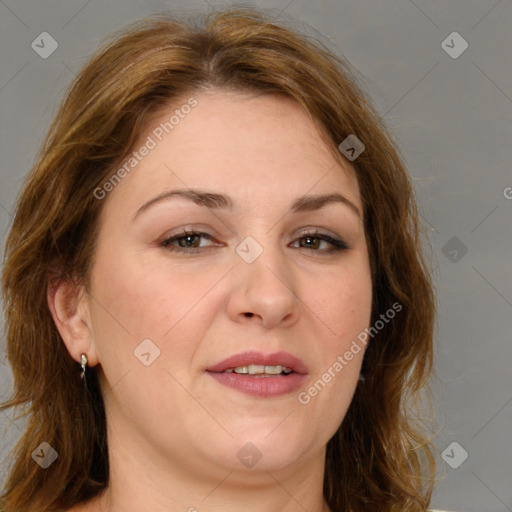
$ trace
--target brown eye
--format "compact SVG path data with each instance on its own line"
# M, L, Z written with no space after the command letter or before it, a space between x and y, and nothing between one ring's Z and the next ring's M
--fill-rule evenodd
M198 235L186 235L188 236L181 237L177 239L178 245L181 247L199 247L200 240L200 236Z
M214 244L208 244L202 243L202 240L213 240L211 236L206 233L198 232L188 232L184 231L184 232L166 239L161 242L162 246L174 251L183 252L197 252L198 249L209 247Z
M298 248L311 249L317 252L329 252L340 251L349 249L348 245L342 240L326 234L316 233L304 233L301 238L297 239L295 243L299 244Z
M314 249L318 249L319 248L321 244L321 240L317 237L304 237L299 240L301 240L300 245L302 247Z

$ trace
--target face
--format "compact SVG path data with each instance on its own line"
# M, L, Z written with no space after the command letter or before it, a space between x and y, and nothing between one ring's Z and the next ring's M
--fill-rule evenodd
M340 164L330 152L317 127L300 106L289 99L272 95L251 96L215 90L192 95L197 104L184 110L167 134L162 128L179 105L155 116L135 148L147 147L104 199L98 242L87 296L91 338L96 351L110 431L127 446L137 444L154 467L195 471L246 470L261 455L256 467L267 472L323 456L326 444L342 422L357 384L365 347L354 348L353 340L370 324L371 280L358 183L350 163Z

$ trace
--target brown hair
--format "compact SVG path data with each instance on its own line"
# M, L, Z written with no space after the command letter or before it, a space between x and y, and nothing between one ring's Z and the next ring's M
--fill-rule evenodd
M21 406L28 417L27 428L14 450L12 467L3 495L4 512L45 511L69 507L99 494L108 484L108 461L105 415L96 371L90 370L87 392L81 385L77 363L71 358L52 320L47 303L47 290L50 277L88 279L97 231L102 204L92 192L106 181L135 144L151 114L183 95L213 87L241 91L284 94L300 103L318 124L337 159L344 159L337 146L350 134L355 134L367 147L354 163L362 197L365 227L370 256L373 287L372 324L397 301L403 308L369 343L361 369L366 380L358 386L344 421L328 444L323 495L333 511L424 511L430 501L435 465L430 445L414 413L427 387L433 359L434 300L433 289L422 253L418 219L412 188L397 147L357 81L349 65L322 44L252 9L238 8L208 14L197 25L165 14L135 24L101 48L78 75L58 112L19 199L13 224L6 243L3 285L8 358L14 374L14 395L1 409ZM59 452L58 463L43 471L30 457L40 442L47 442Z

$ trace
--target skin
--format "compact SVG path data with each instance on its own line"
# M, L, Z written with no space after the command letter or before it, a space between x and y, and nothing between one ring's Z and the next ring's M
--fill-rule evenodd
M193 95L199 104L105 197L89 289L63 282L49 292L49 305L67 349L77 362L83 352L99 372L106 407L111 474L108 489L99 498L76 507L72 511L188 511L329 511L321 493L326 444L341 424L356 387L365 350L361 350L308 404L300 404L297 396L320 378L369 323L372 297L369 260L362 217L341 201L330 203L317 210L297 213L289 211L298 196L340 193L363 212L358 185L351 163L336 160L310 117L296 102L278 95L250 95L213 89ZM253 397L219 384L204 369L232 355L247 350L266 352L287 351L303 360L309 370L306 381L299 391L273 398ZM161 193L176 189L198 189L230 196L233 209L207 208L180 196L155 203L133 218L139 208ZM190 238L187 252L176 252L179 241L163 247L161 241L186 230L207 232L213 239ZM234 249L249 235L264 249L254 263L246 263ZM148 337L160 349L160 355L147 367L133 354L138 345ZM248 441L263 455L256 465L248 469L236 455ZM344 239L349 249L334 252L331 243L302 237L305 230ZM174 111L175 107L155 115L141 141Z

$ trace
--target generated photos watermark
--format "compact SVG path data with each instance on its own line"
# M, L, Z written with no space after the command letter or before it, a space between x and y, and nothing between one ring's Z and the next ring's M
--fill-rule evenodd
M197 106L198 102L194 97L190 97L181 107L175 110L168 120L160 123L147 137L144 143L126 159L123 165L100 187L95 188L93 194L96 199L101 200L119 184L145 157L149 155L152 150L156 148L161 141L191 112L193 108Z
M318 395L349 363L362 349L362 344L365 348L368 342L368 338L372 338L402 310L402 305L396 301L385 313L381 314L379 320L375 321L374 325L366 328L358 334L357 338L353 340L349 349L345 351L343 355L338 355L336 359L328 369L306 390L298 394L297 398L300 404L305 405L309 404L312 398Z

